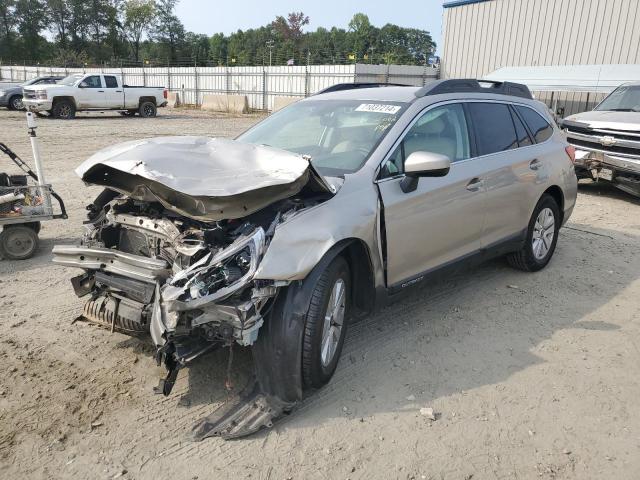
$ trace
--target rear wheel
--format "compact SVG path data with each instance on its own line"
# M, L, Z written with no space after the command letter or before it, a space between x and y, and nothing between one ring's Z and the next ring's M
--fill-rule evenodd
M327 268L320 277L314 289L306 319L303 341L302 358L303 381L304 387L318 388L328 383L336 369L343 345L346 332L346 319L349 311L350 297L350 273L348 264L343 257L337 257Z
M57 100L53 106L52 111L52 117L60 119L74 119L76 111L75 106L71 101L67 100Z
M21 95L14 95L14 96L10 98L8 103L9 109L14 110L20 110L24 109L24 107Z
M141 117L148 118L155 117L157 113L157 109L155 104L150 101L143 101L139 107L138 112Z
M545 194L540 199L534 210L528 226L527 234L525 244L521 250L508 255L507 259L511 266L520 270L532 272L540 270L548 264L554 252L556 247L559 229L561 225L560 209L554 198L549 195Z
M38 245L38 236L34 229L23 225L17 225L10 228L5 228L0 234L0 250L4 257L13 260L21 260L29 258L35 253Z

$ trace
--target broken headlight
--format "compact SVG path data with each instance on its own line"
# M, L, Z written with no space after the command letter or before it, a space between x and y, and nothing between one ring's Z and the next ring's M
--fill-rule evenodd
M203 307L210 303L222 300L241 290L252 280L264 251L265 243L265 234L263 228L259 227L250 233L239 237L227 247L216 253L209 253L188 268L179 272L168 281L162 292L163 302L167 304L168 310L176 312L191 310Z

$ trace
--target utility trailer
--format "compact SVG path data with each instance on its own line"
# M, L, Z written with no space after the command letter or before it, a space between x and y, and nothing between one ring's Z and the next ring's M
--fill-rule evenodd
M5 143L0 143L0 151L12 160L24 173L20 175L11 175L0 172L0 233L0 258L5 258L13 260L22 260L32 257L38 246L38 235L42 221L67 218L65 206L63 201L45 180L41 163L36 133L37 126L32 112L26 113L36 172L35 172L15 153ZM57 209L52 204L52 198L59 204ZM29 184L29 177L36 183Z

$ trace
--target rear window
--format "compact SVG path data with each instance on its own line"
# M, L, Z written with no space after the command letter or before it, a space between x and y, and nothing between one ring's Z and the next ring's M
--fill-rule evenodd
M518 147L518 140L509 108L506 104L494 103L469 103L468 106L475 129L478 152L480 156L513 149Z
M534 138L537 143L543 142L549 139L553 133L553 129L549 123L539 114L529 107L517 106L515 107L522 118L527 125Z
M104 77L107 89L108 88L116 88L118 87L118 83L117 82L116 77L112 76L107 76L105 75Z
M532 141L524 125L518 116L512 110L512 118L514 122L516 130L519 146L522 147L532 145Z

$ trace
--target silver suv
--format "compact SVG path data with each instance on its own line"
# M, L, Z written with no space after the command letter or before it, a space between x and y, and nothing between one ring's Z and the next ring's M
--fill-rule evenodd
M85 182L107 188L89 207L88 230L80 246L55 246L54 263L85 269L72 283L78 296L90 295L82 316L117 331L151 336L158 362L168 367L167 377L160 382L159 391L168 396L180 368L216 347L251 346L255 367L255 382L236 400L196 425L195 438L217 435L232 437L252 433L295 405L306 390L326 385L336 368L349 322L392 300L400 292L442 272L504 254L515 268L534 272L546 266L554 252L560 228L574 209L577 186L572 150L542 104L532 99L527 87L506 83L481 84L474 80L446 80L423 87L337 88L304 100L274 114L234 140L193 137L166 137L129 142L98 152L76 170Z

